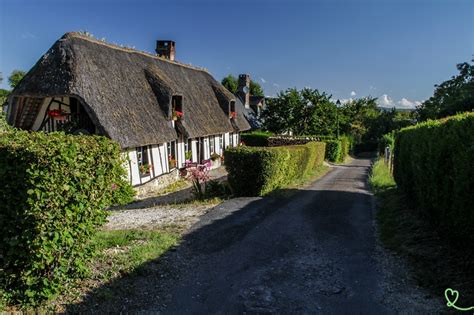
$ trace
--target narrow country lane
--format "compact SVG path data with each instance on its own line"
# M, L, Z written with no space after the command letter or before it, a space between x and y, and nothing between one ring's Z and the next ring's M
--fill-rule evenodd
M406 279L405 269L387 258L376 242L374 222L374 199L366 184L371 160L360 158L348 165L335 167L324 177L308 186L298 190L281 192L288 198L236 198L223 203L205 215L185 237L183 244L163 260L142 269L145 275L139 284L134 283L120 310L139 310L169 314L261 313L382 314L392 313L435 312L440 305L438 300L431 297Z

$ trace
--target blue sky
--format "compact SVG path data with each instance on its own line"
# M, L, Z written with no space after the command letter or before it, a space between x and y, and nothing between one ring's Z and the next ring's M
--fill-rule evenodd
M306 87L317 88L332 94L334 98L346 99L371 95L379 98L381 105L408 107L431 96L434 84L442 82L456 73L455 64L473 59L474 50L474 0L423 0L400 1L378 0L370 1L356 0L312 1L284 0L268 1L264 0L242 1L221 0L195 1L140 1L98 0L94 1L56 0L0 0L0 71L4 76L3 88L7 88L6 76L14 69L29 69L64 32L84 30L108 41L135 47L140 50L154 52L155 39L174 39L177 43L177 60L207 68L219 81L226 74L250 73L253 79L261 83L267 95L274 95L280 90L292 87Z

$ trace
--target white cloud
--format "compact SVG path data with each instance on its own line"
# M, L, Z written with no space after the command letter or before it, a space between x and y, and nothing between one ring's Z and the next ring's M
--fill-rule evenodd
M376 90L376 87L371 85L369 86L369 90Z
M348 99L339 99L339 101L340 101L342 105L344 105L354 100L352 99L354 98L350 98Z
M406 98L403 98L398 101L395 102L389 95L385 94L383 94L378 100L378 105L384 107L388 107L409 108L414 108L419 105L421 105L421 101L413 101Z
M351 91L350 95L352 96L350 97L353 97L357 95L355 91Z
M396 103L401 107L409 108L413 108L422 104L421 103L420 101L411 101L405 98L402 98L401 100Z
M276 87L280 87L280 85L276 83L273 83L273 86Z
M260 81L265 84L266 82L266 80L264 78L260 77Z
M394 106L394 102L387 94L383 94L378 100L379 105L383 107L389 107Z

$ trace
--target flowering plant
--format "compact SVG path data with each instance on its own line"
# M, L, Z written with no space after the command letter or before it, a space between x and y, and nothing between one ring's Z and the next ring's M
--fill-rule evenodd
M181 119L183 116L183 112L179 111L173 111L173 118L174 120Z
M169 161L169 165L170 169L175 168L176 166L176 159L175 159L171 156L169 156L168 161Z
M205 165L198 165L196 166L187 168L189 174L188 179L191 180L192 184L193 193L197 199L203 200L205 196L204 192L202 188L202 183L208 182L209 178L209 171L207 166Z
M148 174L152 168L152 165L150 164L144 164L139 166L139 170L141 174Z
M237 112L234 111L230 113L231 118L235 119L237 116Z
M48 116L54 119L61 120L65 120L66 116L64 115L67 114L63 111L59 109L55 109L53 110L49 110L47 113Z

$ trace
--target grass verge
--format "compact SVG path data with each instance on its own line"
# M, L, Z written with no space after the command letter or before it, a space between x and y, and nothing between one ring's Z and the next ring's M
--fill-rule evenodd
M379 237L385 247L395 252L405 258L414 271L414 275L419 285L428 289L436 296L443 297L445 289L450 288L460 291L459 299L456 305L461 306L474 306L474 248L468 245L450 241L440 236L426 218L421 217L402 193L398 190L391 174L381 158L380 159L374 163L369 181L372 188L376 195L378 207L377 212L377 218Z
M23 311L46 312L64 312L67 305L79 303L86 298L88 293L102 287L107 287L109 288L100 290L100 298L106 301L114 298L119 290L128 290L122 287L113 287L109 285L110 282L125 275L133 277L137 269L145 263L157 259L178 244L179 240L179 234L173 232L160 230L114 230L110 231L99 231L92 241L97 252L90 264L90 273L86 279L77 280L66 285L61 294L54 299L46 302L42 305L34 310L22 309ZM8 306L2 303L0 298L0 308L8 312L15 312L20 310L21 306Z

